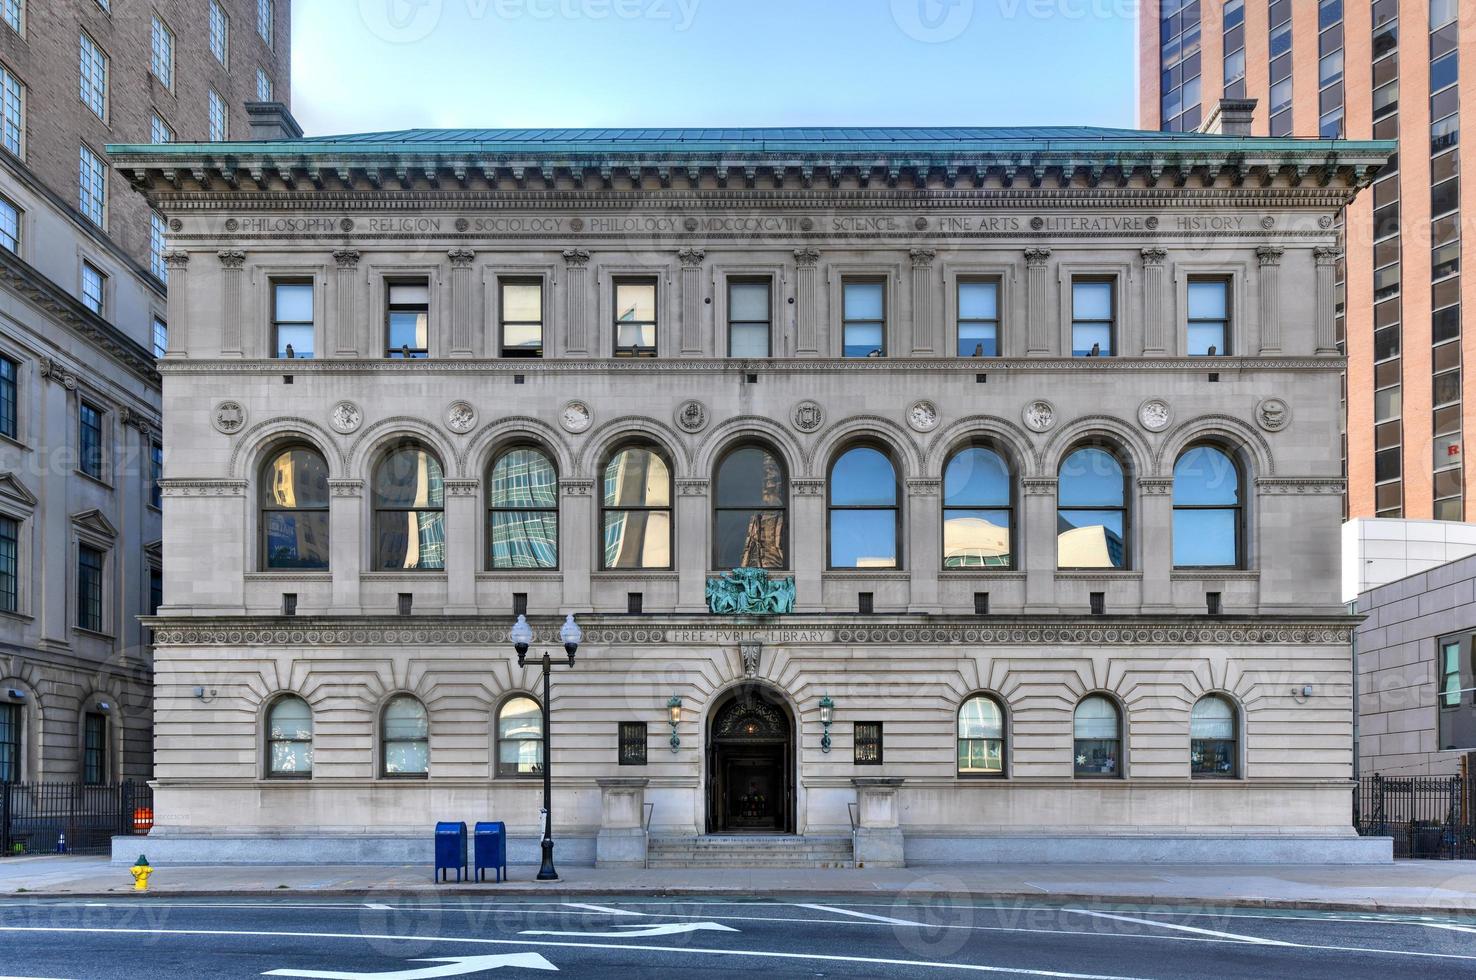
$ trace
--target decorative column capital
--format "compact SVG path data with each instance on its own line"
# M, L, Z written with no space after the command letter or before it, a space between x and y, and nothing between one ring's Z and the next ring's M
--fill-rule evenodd
M925 248L915 248L910 250L910 255L913 269L926 268L931 266L936 256L936 250Z
M1032 478L1026 478L1021 481L1024 494L1028 496L1040 496L1053 495L1057 488L1057 479L1053 477L1036 477Z
M1174 482L1172 478L1139 478L1137 482L1141 493L1146 496L1167 496L1172 494Z
M706 496L709 490L709 481L705 479L677 479L676 484L677 491L679 496Z
M350 270L356 268L361 256L360 251L353 249L340 249L333 251L332 256L340 270Z
M444 479L443 485L446 495L453 497L472 497L477 495L480 483L477 479Z
M332 497L348 498L361 497L364 486L364 481L355 479L329 479L327 483Z
M813 248L802 248L792 251L798 267L813 267L817 264L820 254L818 250Z
M796 496L823 496L825 489L824 480L791 480L791 491Z
M188 265L189 259L189 253L182 250L175 249L171 249L163 252L163 259L166 265L170 269L183 269Z
M684 267L695 267L700 265L705 257L705 250L698 248L685 248L678 251L677 255Z
M217 252L217 256L219 260L224 268L238 270L243 267L246 256L245 250L225 249Z
M1313 253L1318 266L1333 266L1345 256L1343 250L1335 246L1318 246L1313 249Z
M1139 250L1146 267L1161 267L1167 255L1167 250L1159 247L1147 247Z
M941 481L937 479L907 479L906 485L909 496L938 496L941 486Z
M562 252L562 256L566 264L573 266L583 266L587 264L590 258L590 253L584 249L567 249Z
M1271 267L1278 266L1285 251L1283 247L1266 245L1257 248L1256 253L1261 267Z
M43 356L38 359L40 375L42 379L54 381L70 391L78 388L79 380L76 375L63 369L59 363L49 357Z
M1043 268L1052 254L1052 250L1048 248L1028 248L1024 250L1024 256L1029 267L1036 268Z
M564 495L569 496L591 496L593 488L593 480L586 480L569 479L560 481L560 486Z
M476 255L474 250L466 248L453 248L448 251L448 256L454 268L469 268Z

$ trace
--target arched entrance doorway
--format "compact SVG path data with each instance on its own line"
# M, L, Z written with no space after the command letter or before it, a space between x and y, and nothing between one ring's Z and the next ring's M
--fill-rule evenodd
M707 829L709 833L794 833L795 821L794 725L780 693L762 684L744 684L730 691L716 703L709 720L707 741L708 783Z

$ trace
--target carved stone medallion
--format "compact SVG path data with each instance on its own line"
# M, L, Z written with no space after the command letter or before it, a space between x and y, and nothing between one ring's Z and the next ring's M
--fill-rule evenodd
M1138 409L1138 421L1143 428L1153 432L1160 432L1167 428L1172 420L1172 409L1165 400L1158 398L1150 398L1142 403Z
M589 406L581 401L571 401L564 407L559 420L563 428L572 433L581 433L589 429L593 422L593 414Z
M686 432L693 433L700 431L706 426L708 419L708 411L701 402L694 399L683 402L677 409L675 413L675 421L679 428Z
M1049 402L1042 399L1038 399L1027 404L1022 413L1022 419L1025 425L1034 432L1042 433L1050 429L1056 421L1056 415L1054 407Z
M445 418L447 427L452 431L459 434L464 434L470 431L476 425L476 414L474 408L466 401L459 400L450 404L447 409Z
M794 427L802 432L811 433L819 429L824 421L824 409L816 402L807 400L801 402L794 407L791 414L791 420Z
M212 424L218 431L228 435L238 433L246 424L246 412L243 406L237 401L229 400L218 403L212 414Z
M362 410L352 401L345 400L337 403L330 412L330 424L337 431L344 434L350 433L358 429L362 422Z
M907 421L910 427L919 432L928 432L936 428L939 422L939 414L935 405L927 400L920 400L913 405L908 412Z
M1280 398L1273 397L1262 400L1259 404L1256 411L1256 420L1259 426L1267 431L1275 432L1283 429L1289 424L1291 417L1289 406Z

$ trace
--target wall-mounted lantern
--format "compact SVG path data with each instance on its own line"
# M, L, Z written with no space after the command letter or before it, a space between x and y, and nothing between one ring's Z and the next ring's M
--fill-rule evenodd
M822 752L828 753L831 747L830 728L833 722L833 715L834 703L827 694L819 700L820 718L824 730L821 742Z
M672 753L678 752L680 744L678 729L681 719L681 711L682 701L679 696L674 695L667 701L668 720L671 730L670 742Z

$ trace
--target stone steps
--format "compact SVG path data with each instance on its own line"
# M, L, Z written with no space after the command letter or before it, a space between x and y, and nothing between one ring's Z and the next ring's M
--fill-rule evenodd
M727 836L681 837L651 837L648 844L646 865L651 868L845 868L854 866L853 846L850 837L750 836Z

